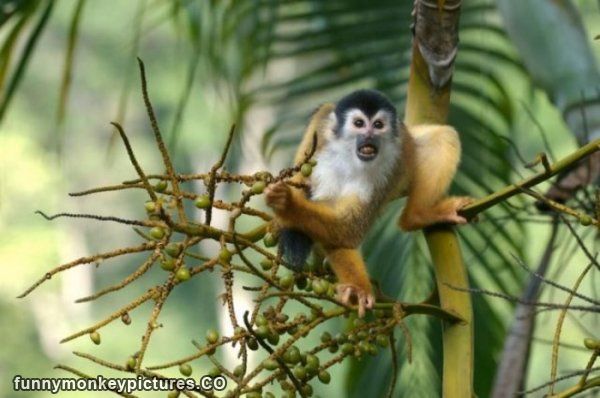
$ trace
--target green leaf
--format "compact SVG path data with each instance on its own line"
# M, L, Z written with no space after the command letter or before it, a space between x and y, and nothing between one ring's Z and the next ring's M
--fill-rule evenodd
M28 38L20 58L12 75L6 90L0 99L0 122L2 121L6 111L27 68L28 63L35 47L51 15L55 2L52 0L47 0L46 6L43 10L39 20Z

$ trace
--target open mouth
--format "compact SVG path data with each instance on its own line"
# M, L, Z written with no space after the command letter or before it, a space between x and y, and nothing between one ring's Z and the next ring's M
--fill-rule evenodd
M376 146L375 146L371 144L367 143L358 147L357 151L357 155L361 161L370 161L374 159L377 155L378 154L378 150Z

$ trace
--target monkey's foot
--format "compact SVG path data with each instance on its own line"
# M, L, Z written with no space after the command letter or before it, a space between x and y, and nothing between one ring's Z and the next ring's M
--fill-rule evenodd
M279 212L285 211L288 208L291 196L291 188L285 183L280 181L268 186L265 191L265 196L266 204L274 210L274 211Z
M468 220L464 217L458 214L459 211L474 201L474 199L470 197L450 197L443 202L443 206L446 210L440 217L438 221L443 223L462 224L467 224Z
M358 315L361 319L365 314L365 309L371 309L375 302L374 296L372 294L357 286L352 284L338 284L336 288L337 292L337 299L347 305L356 304L358 307Z

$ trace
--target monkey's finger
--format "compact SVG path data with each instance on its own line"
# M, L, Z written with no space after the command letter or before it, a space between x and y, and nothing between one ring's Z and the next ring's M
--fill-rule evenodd
M371 309L372 309L374 304L375 304L375 300L373 296L374 295L368 294L366 297L366 308Z
M365 314L365 297L363 296L358 299L358 316L359 318L363 318Z
M349 304L352 293L352 288L348 286L347 285L343 291L342 298L342 302L346 304Z

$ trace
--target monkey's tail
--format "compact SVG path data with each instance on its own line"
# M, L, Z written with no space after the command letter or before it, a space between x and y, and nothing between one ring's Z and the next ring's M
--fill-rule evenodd
M281 250L283 258L293 271L297 272L301 272L311 251L313 243L312 239L305 234L297 230L291 229L281 229L279 237L279 250Z

